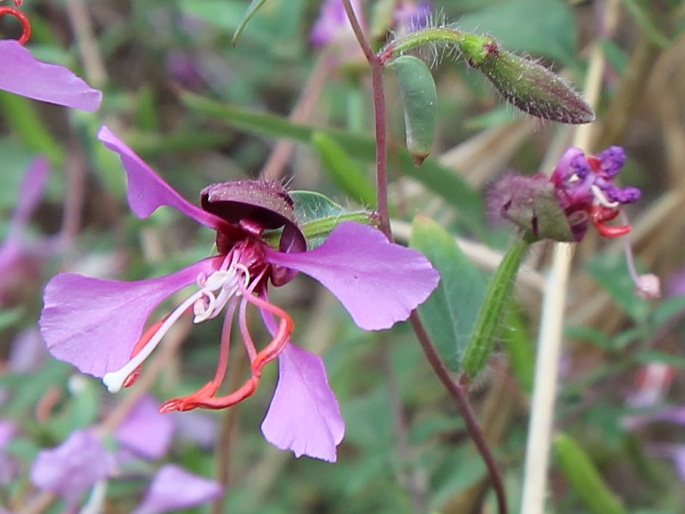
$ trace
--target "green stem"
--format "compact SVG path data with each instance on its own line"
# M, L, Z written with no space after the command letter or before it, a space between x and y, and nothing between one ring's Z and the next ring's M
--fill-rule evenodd
M492 38L459 31L453 28L444 27L440 28L428 28L407 34L392 41L379 51L378 58L382 64L395 57L420 46L433 44L440 45L455 46L469 59L479 62L487 55L487 45L493 42Z
M469 378L475 377L485 366L489 357L493 351L495 339L501 327L504 312L512 293L515 278L525 253L530 243L521 236L509 249L503 259L492 278L473 331L471 338L465 352L461 367L464 374Z

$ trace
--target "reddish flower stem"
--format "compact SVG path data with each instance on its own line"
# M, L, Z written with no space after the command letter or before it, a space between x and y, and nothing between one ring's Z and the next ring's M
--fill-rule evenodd
M371 68L376 137L376 161L377 207L380 220L380 228L390 241L394 241L389 221L388 200L387 136L385 100L383 78L383 63L370 46L354 12L350 0L342 0L350 24L362 50ZM448 370L442 361L436 348L425 329L417 311L413 310L410 321L429 362L437 375L455 401L465 421L469 434L485 463L497 498L499 514L507 514L508 510L503 480L491 450L479 426L474 412L470 404L467 392L463 386L452 380Z
M377 209L380 220L380 228L389 240L393 240L389 221L388 198L387 186L388 182L387 137L385 98L383 79L383 65L370 46L367 40L351 5L350 0L342 0L346 13L356 37L365 56L371 67L371 72L374 107L376 146L376 174L377 196Z
M468 393L463 385L452 379L437 350L426 331L417 310L410 315L410 321L429 362L438 377L455 401L466 424L467 430L474 444L478 450L486 465L497 498L499 514L508 514L507 500L502 477L491 450L479 425L468 397Z

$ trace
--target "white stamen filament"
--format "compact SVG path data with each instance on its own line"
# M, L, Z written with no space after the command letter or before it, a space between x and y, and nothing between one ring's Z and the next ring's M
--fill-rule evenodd
M238 283L239 277L237 271L243 272L246 284L249 283L249 272L246 266L236 263L227 270L216 271L208 277L198 275L197 284L202 288L190 296L169 315L150 339L137 354L119 370L104 374L102 381L111 393L117 393L122 387L126 380L149 356L175 322L192 306L194 315L193 322L197 324L217 316L232 297L238 294L239 288ZM214 293L219 290L218 296Z
M602 190L596 185L592 185L591 188L593 195L602 206L609 208L614 208L619 206L621 204L618 202L611 202L606 196Z
M102 381L111 393L115 393L119 391L130 374L134 372L147 358L157 346L165 334L171 327L195 301L203 295L205 291L198 291L185 300L181 305L174 310L162 324L150 340L130 361L117 371L107 373L103 376Z

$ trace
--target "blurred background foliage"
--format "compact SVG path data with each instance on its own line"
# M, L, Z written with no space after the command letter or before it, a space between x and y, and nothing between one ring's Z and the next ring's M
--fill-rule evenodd
M59 251L39 252L0 278L4 292L0 324L0 356L6 364L21 332L36 326L44 283L57 271L68 269L93 275L135 279L158 276L210 254L214 236L167 209L142 222L130 214L125 201L125 177L118 160L93 138L100 124L107 123L185 197L193 200L207 183L255 176L265 168L295 189L319 190L347 207L369 197L374 163L373 123L368 71L360 55L346 48L313 48L308 35L322 3L314 0L268 0L247 26L235 47L229 44L249 2L236 0L25 0L35 32L29 46L38 58L67 65L104 92L104 106L95 114L84 114L0 93L0 231L6 231L24 169L35 154L47 155L53 168L46 195L34 217L29 239L60 238ZM623 183L641 187L645 197L629 212L635 229L632 239L643 266L662 277L670 296L652 304L633 297L619 243L608 244L589 236L577 250L567 313L567 336L555 425L574 439L599 476L606 493L621 499L622 513L678 514L685 511L684 416L651 421L641 417L685 404L683 344L683 217L685 125L685 9L680 1L622 0L608 12L610 1L568 2L560 0L436 0L439 16L461 28L494 35L509 49L530 54L582 87L591 46L597 44L608 62L592 140L596 151L614 143L626 146L629 160ZM228 411L205 413L216 431L217 446L202 446L177 437L168 459L211 478L221 466L229 486L225 504L191 511L241 514L326 513L495 512L483 466L448 395L432 373L407 326L380 333L361 333L330 295L303 277L273 295L296 317L296 342L325 356L331 383L340 400L348 430L335 465L280 452L265 442L258 428L268 405L276 370L271 368L255 397ZM394 78L387 76L391 193L398 239L406 243L414 213L425 213L454 235L468 240L467 257L455 261L466 278L492 273L491 252L501 252L512 231L488 224L484 196L489 184L504 173L550 171L555 158L570 141L570 129L522 116L503 103L481 76L446 55L434 63L440 106L439 132L433 156L417 169L403 147L402 111ZM509 313L500 352L471 393L481 424L503 469L513 512L517 513L540 301L541 272L545 270L548 246L536 246L517 285L518 306ZM23 472L13 484L0 487L0 506L32 494L26 471L39 448L57 444L73 430L103 419L119 400L91 377L79 392L68 386L73 369L46 356L31 371L2 373L0 384L9 394L0 412L23 427L7 451L20 460ZM219 323L196 326L186 337L180 354L152 390L162 400L199 388L214 367ZM554 461L549 502L551 512L583 514L599 508L586 498L589 481L575 480L563 454ZM145 488L136 478L112 483L106 512L129 512ZM455 289L449 304L458 315L482 296L483 279ZM368 0L364 10L379 47L386 36L378 1ZM322 135L357 173L353 182L336 169ZM668 369L668 381L649 380L654 369ZM295 144L277 159L268 157L283 142ZM3 19L3 37L13 37L18 27ZM652 390L650 402L633 401ZM56 398L45 408L46 393Z

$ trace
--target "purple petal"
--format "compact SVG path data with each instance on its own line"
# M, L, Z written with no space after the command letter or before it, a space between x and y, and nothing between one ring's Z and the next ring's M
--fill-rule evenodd
M29 373L37 371L41 363L47 355L45 344L36 325L34 325L29 328L23 330L17 335L13 341L8 360L9 369L16 373Z
M170 417L159 412L159 405L152 396L143 396L138 402L117 429L115 433L116 440L122 445L144 459L153 460L159 459L165 455L169 448L174 430L174 422Z
M0 450L4 449L5 446L15 437L19 430L19 428L14 422L6 420L0 420Z
M99 377L110 371L116 371L129 361L132 349L140 337L149 316L158 304L175 292L195 282L200 273L209 274L217 269L221 258L210 258L199 262L171 275L141 281L129 282L95 279L71 273L59 274L48 282L44 298L44 306L40 321L41 332L51 353L57 358L75 365L80 371Z
M222 487L216 482L190 473L176 465L168 464L160 469L152 483L144 500L135 510L133 514L159 514L193 507L219 498L222 494Z
M192 204L185 199L168 184L130 148L110 131L106 126L102 126L98 134L98 139L104 143L107 148L119 154L128 178L128 202L135 214L141 218L147 218L158 208L165 205L173 207L202 224L211 228L218 229L225 226L226 222L220 218Z
M29 165L23 177L19 192L17 199L17 206L11 221L11 232L21 232L23 228L28 222L31 215L36 208L42 197L50 168L48 160L43 157L37 157Z
M336 447L343 439L345 428L337 400L329 386L323 361L318 356L289 343L279 357L279 380L268 411L261 427L264 436L270 443L283 450L292 450L297 458L303 455L332 462L336 461Z
M54 448L40 451L32 466L30 475L33 483L42 490L49 491L63 496L66 502L73 505L79 500L81 496L97 482L108 477L112 472L115 465L113 455L106 450L99 438L85 430L72 432L69 438L60 445Z
M34 99L87 111L94 111L98 109L101 103L102 95L100 91L93 89L84 81L67 68L63 66L46 63L35 59L29 51L15 40L0 40L0 54L3 60L3 64L0 68L0 88L9 92Z
M351 222L346 222L339 225L322 245L312 251L286 254L267 249L267 258L272 263L302 272L318 280L338 298L348 311L358 326L366 330L376 330L389 328L396 322L406 320L413 309L426 300L439 282L439 274L419 251L389 243L381 232L368 226Z
M175 428L175 433L177 437L203 449L208 450L212 449L216 444L218 436L218 418L203 413L196 410L184 412L173 412L163 415L173 420Z

